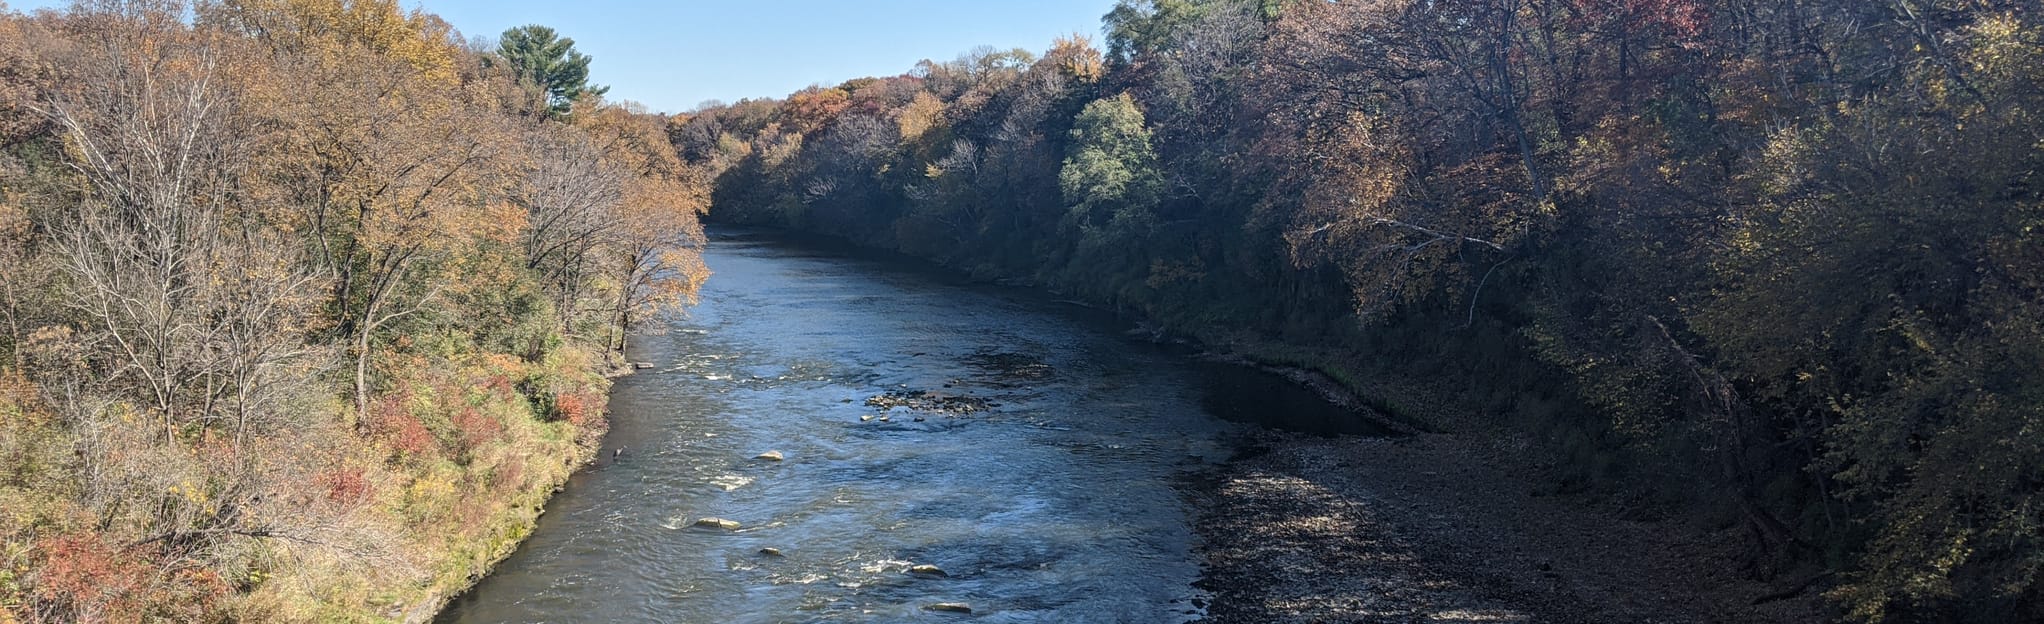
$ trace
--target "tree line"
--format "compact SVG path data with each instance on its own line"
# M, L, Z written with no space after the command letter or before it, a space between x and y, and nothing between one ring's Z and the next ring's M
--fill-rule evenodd
M1124 0L1105 16L1105 51L1075 35L1043 52L984 49L906 72L706 108L670 121L670 137L684 159L713 173L714 219L793 227L923 256L983 277L1025 281L1099 302L1221 347L1327 371L1392 413L1432 427L1526 439L1556 491L1612 501L1635 516L1694 522L1743 541L1750 575L1796 586L1809 578L1853 621L2038 621L2044 612L2044 245L2037 172L2044 158L2044 14L2025 0Z
M605 379L635 322L688 300L707 273L698 256L707 180L680 160L667 138L667 120L587 83L589 58L545 26L514 28L497 41L464 39L440 18L387 0L83 0L62 11L0 12L0 510L0 620L38 622L357 620L426 615L522 538L546 495L586 458L603 429Z

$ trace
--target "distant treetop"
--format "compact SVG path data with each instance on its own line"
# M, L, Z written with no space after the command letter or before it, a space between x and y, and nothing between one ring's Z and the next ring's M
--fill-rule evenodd
M570 112L575 101L585 94L600 96L608 92L608 87L588 84L590 57L575 50L573 38L560 37L552 28L539 25L525 25L504 31L496 53L507 62L522 84L542 92L546 99L548 114L565 115Z

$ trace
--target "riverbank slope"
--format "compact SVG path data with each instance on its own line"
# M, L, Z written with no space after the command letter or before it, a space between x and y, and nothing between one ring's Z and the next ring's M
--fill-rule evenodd
M1817 594L1753 580L1741 572L1736 537L1672 521L1625 520L1625 510L1549 493L1520 444L1445 433L1394 438L1320 438L1270 431L1259 437L1245 453L1199 481L1193 491L1206 574L1201 586L1214 594L1208 620L1220 624L1332 622L1404 622L1789 623L1823 621L1830 617Z

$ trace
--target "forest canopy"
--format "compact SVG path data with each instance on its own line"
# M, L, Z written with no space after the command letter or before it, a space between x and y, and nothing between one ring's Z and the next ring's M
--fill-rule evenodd
M2044 159L2044 24L2035 3L2016 0L1357 0L1125 0L1106 16L1105 52L1080 36L1057 41L1045 54L985 49L907 72L697 111L669 129L683 159L714 173L714 219L795 228L923 256L981 276L1029 282L1144 317L1212 345L1327 371L1394 413L1437 428L1530 437L1565 490L1622 500L1645 517L1684 517L1743 536L1753 578L1815 581L1850 619L1869 621L2044 621L2044 203L2034 178Z

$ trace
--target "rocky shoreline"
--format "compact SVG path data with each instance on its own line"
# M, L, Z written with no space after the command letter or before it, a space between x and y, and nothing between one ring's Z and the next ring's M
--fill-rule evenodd
M1240 456L1189 484L1205 574L1200 586L1212 596L1207 621L1217 624L1355 622L1801 623L1833 619L1814 591L1755 603L1781 594L1786 578L1771 584L1745 578L1737 557L1738 536L1674 521L1648 522L1621 520L1615 511L1568 496L1543 495L1536 473L1510 445L1459 435L1424 433L1393 438L1319 438L1279 432L1257 432Z

